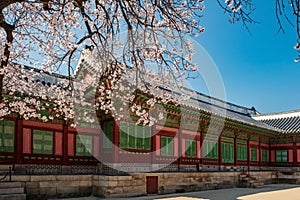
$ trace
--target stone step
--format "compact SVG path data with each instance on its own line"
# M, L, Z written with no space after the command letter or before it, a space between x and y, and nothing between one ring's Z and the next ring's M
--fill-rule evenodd
M0 200L26 200L26 194L7 194L5 195L0 195Z
M7 188L20 188L21 187L21 183L19 182L0 182L0 189Z
M0 171L9 171L9 167L11 167L12 170L13 168L13 166L11 165L1 165L0 163Z
M12 194L24 194L24 188L20 187L15 187L17 188L4 188L0 189L0 197L1 195Z
M239 175L241 177L239 178L244 178L248 176L247 174L243 174Z

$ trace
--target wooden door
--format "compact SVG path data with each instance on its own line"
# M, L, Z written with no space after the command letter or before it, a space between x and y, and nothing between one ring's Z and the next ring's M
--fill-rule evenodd
M157 194L158 192L158 176L147 176L146 179L146 184L147 194Z

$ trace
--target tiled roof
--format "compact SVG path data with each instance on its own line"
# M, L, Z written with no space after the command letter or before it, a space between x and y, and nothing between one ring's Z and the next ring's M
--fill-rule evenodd
M172 95L176 95L180 96L183 92L185 95L191 97L187 100L182 100L180 103L185 106L201 111L205 111L213 115L230 120L236 121L242 123L260 128L266 129L277 132L277 129L254 119L250 116L257 114L257 112L254 107L248 108L230 103L198 92L196 92L186 88L180 91L176 91L164 88L164 85L160 89L164 91L168 92ZM80 76L80 72L83 67L89 70L96 71L94 64L88 56L83 56L80 61L75 71L74 76ZM180 97L177 98L180 99Z
M270 114L262 115L257 115L253 116L254 119L271 126L279 129L283 133L300 133L300 110L296 110L296 111L285 112L279 113Z
M200 111L205 111L219 117L243 123L252 126L265 129L272 131L278 132L278 130L274 127L256 120L251 117L258 113L254 107L250 108L245 107L234 104L216 98L197 92L191 90L188 94L189 88L184 93L191 97L190 99L182 101L181 102L182 105L196 109ZM173 96L177 94L169 90Z

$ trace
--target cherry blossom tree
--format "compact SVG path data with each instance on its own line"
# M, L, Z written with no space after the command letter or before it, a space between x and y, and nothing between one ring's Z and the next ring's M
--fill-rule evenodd
M0 81L1 117L14 111L26 119L34 117L47 121L60 114L64 120L72 119L74 113L72 111L74 94L73 75L81 54L89 54L88 58L96 63L101 59L103 69L83 80L87 84L96 79L103 80L100 85L95 85L98 95L95 103L101 110L124 109L113 104L112 99L129 102L133 111L142 118L143 123L152 123L151 116L139 106L135 104L136 98L124 93L135 85L135 90L148 95L146 105L153 106L157 103L166 103L172 99L167 91L170 88L174 89L174 84L180 90L185 78L197 77L197 65L192 62L193 48L192 42L183 36L188 35L197 36L205 31L201 24L202 13L205 7L204 0L119 0L112 1L96 0L6 0L0 2ZM217 0L218 4L229 14L231 23L241 21L247 28L247 24L255 22L250 15L253 11L253 6L251 0L227 0L223 1ZM296 30L299 36L299 0L284 1L276 0L278 19L282 31L281 20L282 16L290 22L292 17L296 17ZM37 81L39 76L50 75L54 72L63 73L69 78L64 78L59 84L40 87L41 83ZM51 114L46 118L38 113L44 109L51 109ZM125 42L121 39L119 45L118 36L125 30L127 34ZM40 70L29 70L23 65L28 65ZM77 90L84 90L88 87L78 87ZM286 4L291 5L291 10L286 9ZM294 48L299 51L299 42ZM47 101L52 101L51 106L44 102ZM84 94L84 91L77 91L77 94ZM93 49L90 53L83 49ZM163 84L165 92L160 91ZM148 67L154 64L156 69ZM186 93L179 98L186 98Z
M146 93L150 90L149 83L146 79L150 75L145 75L146 65L152 62L157 65L156 74L161 74L160 78L156 78L157 85L151 87L156 87L167 77L165 73L169 74L171 82L177 84L197 70L197 66L191 63L192 43L182 38L184 34L197 36L205 30L199 23L204 7L204 0L172 1L154 1L150 0L138 1L121 0L115 1L89 0L8 0L0 3L0 37L1 45L0 49L1 55L0 93L2 101L2 116L12 111L17 112L24 118L39 117L35 112L41 109L40 101L31 100L32 95L35 99L50 99L45 94L54 94L58 108L65 116L71 117L69 109L65 110L59 106L65 103L72 106L72 103L62 99L61 96L66 95L72 96L72 75L79 57L85 47L94 47L93 53L100 53L110 60L109 67L105 67L106 71L102 71L101 78L108 78L110 82L119 80L125 69L133 69L135 73L135 83L141 85L140 89ZM69 82L60 85L60 90L54 86L38 87L37 77L46 73L66 72ZM127 31L127 39L122 56L116 57L114 51L116 42L112 42L121 31ZM26 70L23 65L29 65L42 71L33 70L38 74L34 75ZM17 103L11 103L5 95L12 95ZM28 108L28 102L35 105ZM179 45L180 49L170 47ZM16 97L19 92L23 97ZM121 84L116 83L113 89ZM161 99L169 95L161 95ZM105 88L102 92L107 93ZM27 97L24 102L23 96Z

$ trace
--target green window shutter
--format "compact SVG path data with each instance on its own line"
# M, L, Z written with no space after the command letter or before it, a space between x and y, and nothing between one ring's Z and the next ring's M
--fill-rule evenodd
M276 162L282 162L281 159L281 150L276 150Z
M287 150L283 150L282 153L282 162L288 162L288 151Z
M194 140L186 140L186 157L196 157L197 155L196 145L196 141Z
M151 148L151 128L148 126L137 125L133 123L124 122L120 122L120 147L122 148L139 149L146 150L150 150Z
M173 156L174 154L174 142L173 137L171 137L161 136L161 155L169 156Z
M233 163L234 161L234 152L233 148L234 148L233 144L223 143L222 144L222 162L229 163Z
M151 127L147 126L145 126L144 129L144 134L145 132L144 137L145 135L144 140L144 149L146 150L150 150L151 148Z
M276 162L288 162L288 150L276 150Z
M93 138L92 136L82 135L76 135L76 156L92 156L93 148L92 150L93 144Z
M237 145L237 159L240 160L247 160L247 146L243 145Z
M39 130L33 130L33 153L40 154L53 154L53 132L49 131Z
M213 145L214 145L213 152L213 156L212 154L213 158L218 158L219 148L218 142L213 142L212 146Z
M14 143L15 127L15 123L14 121L0 120L1 132L0 143L0 152L14 152Z
M205 149L205 158L218 158L218 142L213 141L209 141L205 140L204 143L205 147L204 145Z
M129 143L129 139L127 134L128 130L128 128L127 123L121 122L120 123L120 140L119 138L120 142L119 140L120 146L120 148L127 148Z
M262 150L262 162L267 162L267 150Z
M134 149L138 148L136 146L136 125L131 123L129 123L129 133L128 131L129 137L129 143L128 147Z
M106 148L112 148L112 144L113 132L113 122L111 121L109 122L105 122L104 124L103 133L104 131L103 142L103 147ZM104 137L105 136L107 137Z

